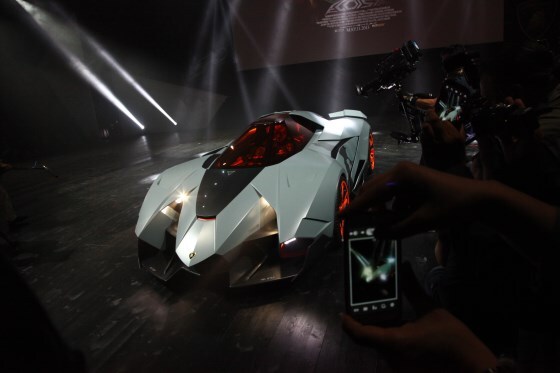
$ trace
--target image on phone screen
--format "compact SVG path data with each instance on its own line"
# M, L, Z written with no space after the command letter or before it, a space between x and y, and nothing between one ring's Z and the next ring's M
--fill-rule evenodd
M349 280L349 304L354 312L365 312L388 311L398 306L398 278L397 273L398 253L396 240L378 240L373 236L374 228L366 228L364 229L353 229L348 232L348 250Z

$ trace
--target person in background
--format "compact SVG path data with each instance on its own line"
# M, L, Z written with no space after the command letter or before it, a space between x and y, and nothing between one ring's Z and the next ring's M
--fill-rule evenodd
M350 208L374 208L379 200L397 197L394 203L407 218L387 221L396 223L378 227L377 235L404 236L435 228L440 233L435 255L441 265L433 270L427 280L427 288L436 303L464 322L472 330L483 345L487 344L494 354L506 353L517 357L522 367L532 370L540 368L544 371L560 370L557 360L559 350L558 335L560 323L557 316L560 306L554 296L555 272L553 263L558 263L558 226L557 209L560 193L560 174L559 139L554 131L560 124L555 118L554 110L541 110L540 106L554 105L554 93L558 88L558 78L554 73L554 62L546 51L509 47L481 68L481 91L490 106L503 101L521 114L521 120L505 120L491 116L474 124L480 152L473 162L476 177L482 180L474 180L467 166L462 128L441 120L435 113L428 111L422 137L424 167L405 163L365 184ZM547 120L546 125L540 126L540 120Z
M88 371L83 353L69 346L56 329L46 311L28 285L6 255L0 252L0 284L3 291L3 304L0 310L0 314L2 321L0 328L0 371L18 373L47 372L72 373L80 373Z

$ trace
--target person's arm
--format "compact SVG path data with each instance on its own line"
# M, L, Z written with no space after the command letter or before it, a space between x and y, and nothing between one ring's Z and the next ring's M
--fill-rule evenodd
M389 364L398 371L431 372L437 371L482 373L497 366L497 360L494 354L460 321L444 309L434 307L430 299L424 292L415 277L409 263L405 263L402 268L402 287L403 291L417 315L417 319L398 327L384 327L362 324L345 314L341 315L343 327L348 334L358 342L377 348L384 356Z
M534 262L540 258L542 247L556 239L557 208L511 188L496 181L481 181L451 175L409 162L401 162L391 170L372 178L365 183L343 214L350 214L354 211L370 210L380 215L377 231L378 236L393 237L403 237L433 229L438 229L474 221L479 221L492 227L513 242ZM388 213L385 208L385 203L396 197L396 201L407 199L406 208Z
M422 127L421 141L422 149L422 161L424 165L438 170L456 174L458 169L466 168L465 143L466 136L462 125L458 128L449 121L445 121L441 120L434 110L428 110L425 115ZM463 174L464 170L459 173Z
M430 110L435 108L435 105L437 101L437 98L421 98L419 97L415 99L415 106L417 109L424 110Z
M0 174L2 174L12 169L13 168L11 164L7 163L4 162L0 160Z

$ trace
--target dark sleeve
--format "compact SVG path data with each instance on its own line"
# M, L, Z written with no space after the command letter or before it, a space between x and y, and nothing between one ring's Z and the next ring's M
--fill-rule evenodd
M84 358L81 352L69 348L53 325L45 310L31 289L8 258L0 252L0 280L3 300L0 313L0 372L86 372Z

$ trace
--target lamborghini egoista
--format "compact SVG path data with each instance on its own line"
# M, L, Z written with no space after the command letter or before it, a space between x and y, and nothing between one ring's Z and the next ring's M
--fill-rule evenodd
M353 109L329 114L329 119L308 111L294 111L278 112L263 116L251 123L241 136L227 145L169 169L159 175L149 190L141 207L135 232L138 238L139 266L166 282L179 271L185 271L197 276L205 276L218 271L229 273L229 285L233 287L249 285L295 277L330 245L340 245L344 223L336 214L350 202L350 196L372 172L374 165L373 133L365 115Z

